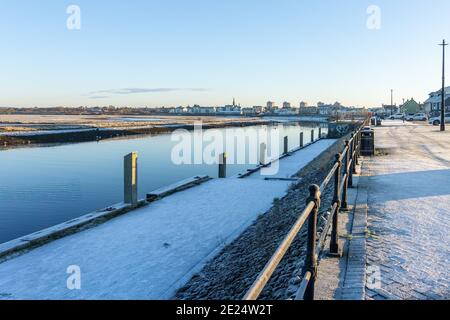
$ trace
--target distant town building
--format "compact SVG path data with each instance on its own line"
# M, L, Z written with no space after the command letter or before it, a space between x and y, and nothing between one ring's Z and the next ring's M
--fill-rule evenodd
M384 111L385 114L389 116L392 115L399 113L399 107L396 105L382 105L382 107Z
M300 108L304 108L308 107L308 103L303 101L301 102L300 102L299 106Z
M319 111L318 107L310 107L306 106L304 107L300 107L299 109L299 113L300 115L311 116L316 115L320 112Z
M291 109L291 103L289 102L283 102L283 109Z
M278 108L275 103L276 102L268 101L266 105L268 113L269 112L273 112L273 111L278 109Z

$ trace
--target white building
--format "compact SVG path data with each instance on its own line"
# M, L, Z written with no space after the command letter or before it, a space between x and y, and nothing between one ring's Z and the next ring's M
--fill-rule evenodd
M430 113L436 113L440 111L441 109L441 105L442 101L441 96L442 90L438 90L440 91L433 92L429 94L429 98L424 102L424 106L425 112ZM450 87L446 87L445 90L445 101L446 111L450 111Z

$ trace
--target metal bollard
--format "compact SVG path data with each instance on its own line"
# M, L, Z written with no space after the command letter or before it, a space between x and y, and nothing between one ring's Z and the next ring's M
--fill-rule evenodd
M322 129L323 128L319 127L319 139L322 139Z
M315 142L314 141L314 130L315 129L311 130L311 143Z
M138 204L138 192L137 187L138 183L137 166L137 162L138 156L136 152L132 152L124 157L124 203L133 205L134 206Z
M307 300L314 300L315 286L315 282L317 278L317 267L316 244L317 222L318 212L320 207L321 197L320 187L316 185L311 185L309 188L310 195L307 201L308 205L311 201L315 203L315 205L309 217L308 224L308 232L307 251L305 265L306 271L311 272L311 277L305 292L304 299Z
M302 131L300 134L300 148L303 148L304 146L304 134Z
M227 159L227 155L226 153L222 153L220 156L219 161L219 178L222 179L226 178L226 173Z
M336 154L336 163L339 165L335 173L334 184L334 193L333 204L337 205L335 214L333 215L332 229L330 245L330 253L333 255L340 255L339 238L339 232L338 228L339 220L339 213L341 204L340 195L340 181L342 165L342 158L340 154Z

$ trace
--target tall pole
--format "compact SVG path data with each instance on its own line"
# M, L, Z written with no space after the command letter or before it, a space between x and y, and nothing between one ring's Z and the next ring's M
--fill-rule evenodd
M391 89L391 109L390 107L391 111L391 117L393 114L393 89Z
M441 102L441 122L440 131L445 131L445 47L449 44L447 43L446 43L444 38L443 43L439 45L443 47L443 52L442 71L442 83Z

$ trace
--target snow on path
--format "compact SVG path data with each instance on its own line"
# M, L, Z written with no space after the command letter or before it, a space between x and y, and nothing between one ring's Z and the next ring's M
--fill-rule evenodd
M383 148L388 155L371 159L368 164L370 169L369 190L369 230L376 235L368 239L368 254L369 264L381 267L382 290L400 299L423 299L450 298L450 236L448 230L450 222L450 132L440 133L439 128L426 125L415 125L403 126L398 123L385 122L388 127L377 128L375 131L377 148Z
M52 242L13 259L0 264L0 298L13 299L167 299L225 245L233 240L261 214L265 213L271 206L274 198L284 196L291 182L283 181L266 181L262 179L241 179L232 178L210 181L199 186L173 195L98 226ZM281 174L294 174L336 141L322 140L290 157L280 160ZM68 291L66 283L68 277L67 268L73 265L79 266L81 270L81 290Z

